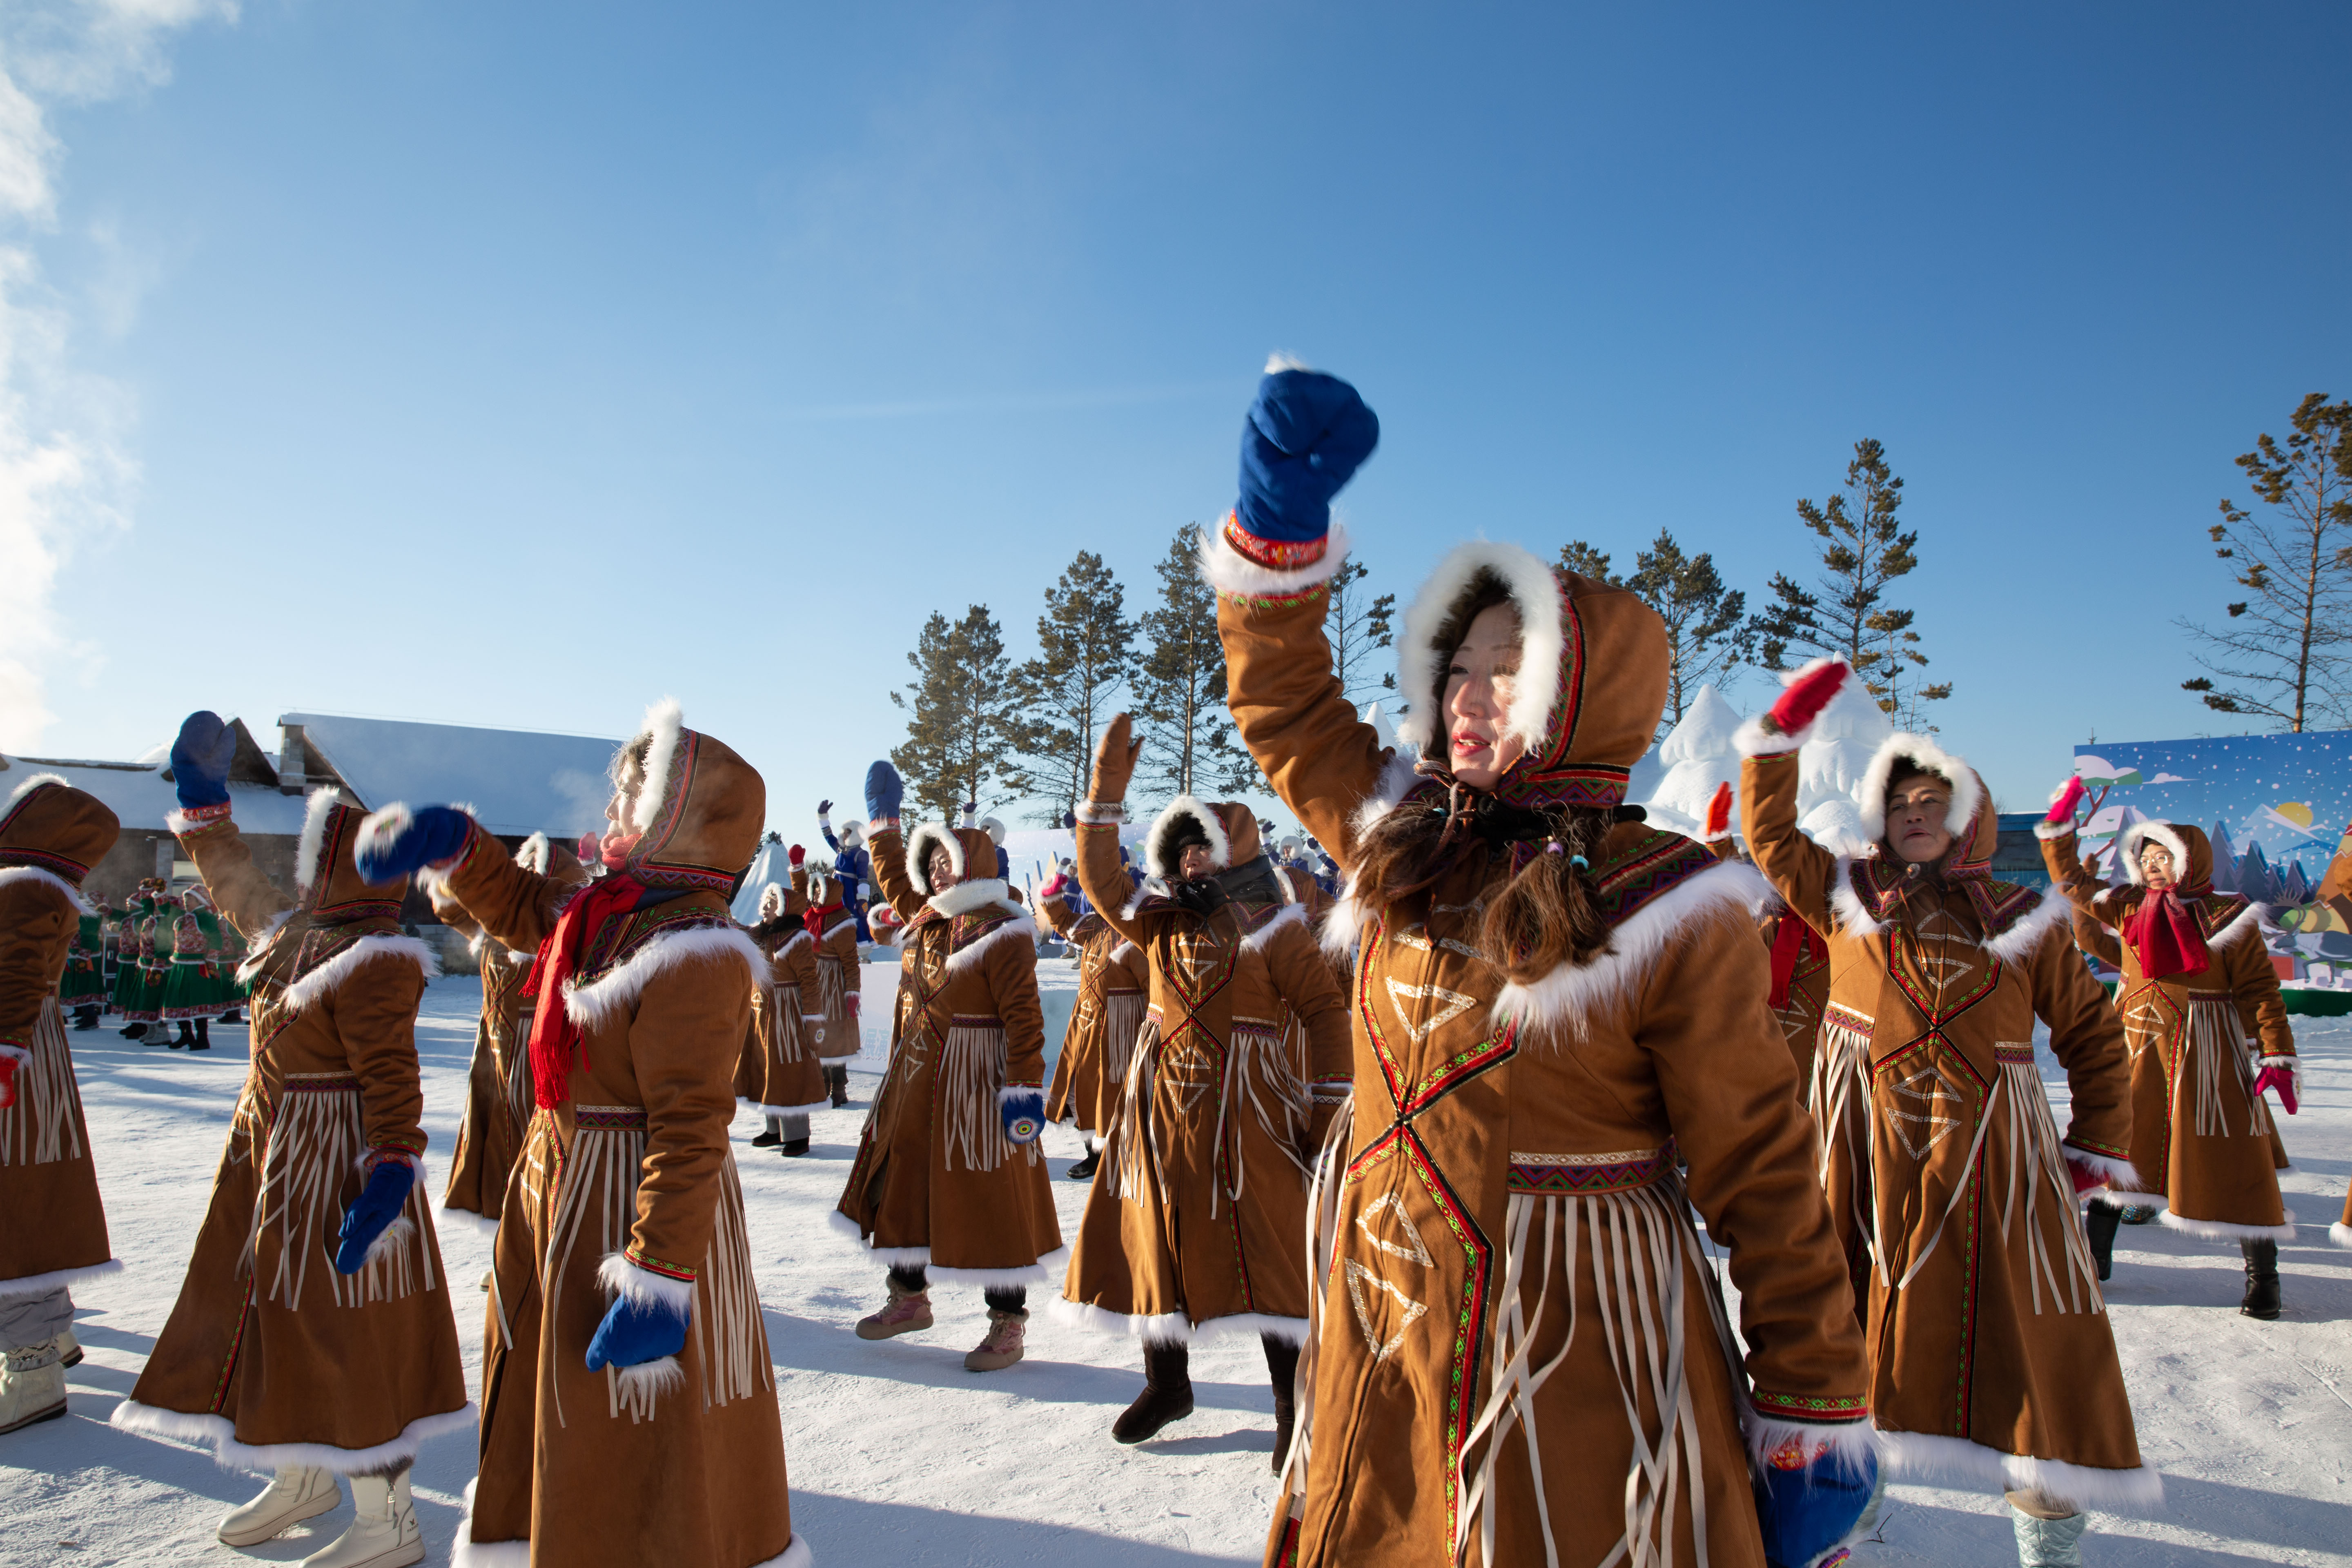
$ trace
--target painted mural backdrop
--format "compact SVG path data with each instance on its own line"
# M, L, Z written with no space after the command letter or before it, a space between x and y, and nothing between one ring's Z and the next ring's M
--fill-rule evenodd
M2215 846L2215 886L2273 906L2273 915L2297 948L2314 956L2352 958L2352 857L2347 855L2334 877L2339 851L2352 843L2352 730L2140 742L2096 742L2076 747L2074 763L2097 805L2084 836L2085 847L2111 846L2116 836L2135 821L2147 819L2192 824L2204 829Z

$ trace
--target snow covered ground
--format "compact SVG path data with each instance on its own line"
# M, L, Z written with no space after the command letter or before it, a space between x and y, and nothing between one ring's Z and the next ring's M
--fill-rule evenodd
M1060 1563L1166 1568L1257 1560L1271 1505L1269 1389L1255 1344L1210 1344L1193 1354L1198 1412L1160 1440L1129 1450L1109 1441L1108 1424L1140 1385L1139 1361L1128 1346L1034 1317L1028 1361L1003 1374L968 1375L960 1360L985 1329L978 1290L940 1287L933 1331L872 1345L849 1331L882 1298L881 1272L826 1228L887 1046L887 1010L877 1006L847 1110L817 1114L812 1156L794 1162L748 1147L756 1119L740 1118L738 1149L784 1421L795 1522L826 1568ZM2327 1244L2352 1165L2352 1022L2299 1021L2310 1095L2285 1134L2298 1166L2284 1179L2301 1237L2282 1249L2288 1313L2271 1325L2240 1318L2237 1252L2152 1226L2124 1229L2110 1297L2146 1457L2166 1473L2167 1508L2148 1520L2099 1515L2085 1557L2095 1564L2352 1563L2352 1256ZM106 1425L170 1310L247 1064L245 1030L216 1026L209 1056L141 1047L107 1030L73 1037L121 1274L83 1291L77 1328L89 1357L71 1375L73 1415L0 1438L0 1566L232 1562L212 1534L219 1515L259 1483L216 1468L207 1455L114 1432ZM1992 1564L2014 1561L2005 1513L1997 1496L1906 1486L1862 1563ZM432 985L418 1029L436 1192L455 1141L479 992L470 977ZM475 1450L463 1436L428 1446L415 1473L415 1492L434 1562L446 1562ZM441 1241L459 1296L459 1332L478 1373L486 1241L453 1226ZM246 1555L297 1561L346 1526L349 1505ZM1080 1152L1076 1134L1056 1127L1045 1138L1056 1177ZM1074 1234L1086 1188L1056 1180L1065 1235ZM895 973L868 970L867 994L886 999ZM1069 964L1041 965L1048 986L1069 988Z

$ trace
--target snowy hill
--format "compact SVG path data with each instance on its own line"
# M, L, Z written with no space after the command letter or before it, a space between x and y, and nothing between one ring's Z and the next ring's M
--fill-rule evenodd
M1710 684L1701 686L1681 720L1658 746L1655 754L1664 770L1643 805L1656 826L1695 836L1702 826L1708 803L1721 784L1737 784L1740 760L1733 747L1733 735L1743 718Z

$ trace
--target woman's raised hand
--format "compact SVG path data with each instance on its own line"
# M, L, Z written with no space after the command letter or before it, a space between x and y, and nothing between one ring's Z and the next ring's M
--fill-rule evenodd
M1275 362L1262 380L1245 423L1242 439L1238 499L1232 531L1234 547L1260 564L1282 568L1319 559L1329 527L1331 500L1378 445L1379 420L1352 386L1338 377Z
M1089 800L1102 805L1124 800L1141 751L1141 742L1132 739L1132 722L1129 714L1121 711L1106 726L1097 749Z

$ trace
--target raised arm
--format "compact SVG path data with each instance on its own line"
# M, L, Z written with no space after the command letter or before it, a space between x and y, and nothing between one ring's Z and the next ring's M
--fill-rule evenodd
M456 862L437 877L445 891L475 918L480 929L506 946L519 952L536 952L554 928L556 919L577 887L530 870L515 863L498 840L475 824Z
M1793 749L1743 757L1739 796L1744 838L1758 868L1793 912L1823 935L1833 934L1837 927L1831 901L1838 872L1837 858L1805 836L1798 827L1800 766L1798 752Z
M1124 940L1139 943L1145 940L1142 923L1124 912L1131 898L1129 881L1119 856L1119 827L1124 819L1124 802L1141 745L1132 739L1131 717L1122 711L1111 720L1098 741L1087 800L1079 805L1076 829L1077 870L1080 885L1095 911Z
M195 863L207 893L217 908L248 941L257 941L296 902L258 869L225 803L211 812L184 810L171 814L169 822L184 849ZM123 930L128 936L132 923L126 920Z

